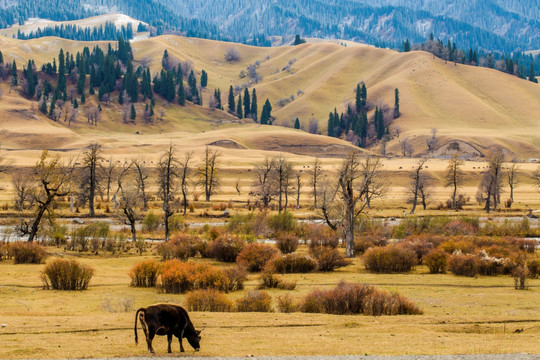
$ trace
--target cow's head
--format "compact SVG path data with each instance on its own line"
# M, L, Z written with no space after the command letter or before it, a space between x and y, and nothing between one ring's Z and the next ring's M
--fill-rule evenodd
M190 332L186 337L189 343L195 350L195 351L199 351L200 349L200 343L201 337L200 335L202 330L197 331L196 329L194 332Z

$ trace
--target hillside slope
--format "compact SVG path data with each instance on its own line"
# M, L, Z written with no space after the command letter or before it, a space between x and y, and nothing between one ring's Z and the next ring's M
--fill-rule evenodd
M204 69L209 75L208 87L204 95L203 108L193 105L182 107L166 105L167 118L175 120L147 130L156 134L180 130L195 132L224 126L222 120L217 126L215 121L225 119L226 127L231 127L234 117L224 112L208 109L208 100L214 88L220 88L224 104L229 86L239 86L248 82L248 78L240 78L238 74L249 65L259 62L258 73L264 78L258 83L249 86L256 88L259 101L259 113L266 98L270 99L277 124L290 123L297 117L306 126L311 117L318 120L320 132L325 133L328 113L337 107L338 112L346 110L346 104L354 101L354 90L358 82L365 81L368 91L368 103L393 107L395 87L399 89L402 116L391 125L392 137L387 149L394 154L399 153L400 142L407 136L413 142L417 155L426 151L425 139L433 128L438 129L441 144L454 139L466 141L483 150L493 144L500 144L522 157L538 157L540 153L540 86L494 70L449 63L422 52L399 53L394 51L365 46L346 47L332 43L310 43L294 47L260 48L230 43L173 36L169 35L133 42L135 62L148 62L153 73L160 69L162 52L167 49L170 56L191 63L197 75ZM14 59L22 66L24 59L33 58L38 66L56 56L60 47L71 53L82 50L83 46L107 46L106 42L87 43L51 38L22 41L0 37L0 48L8 62ZM134 132L132 128L118 124L117 115L111 115L111 120L98 130L88 130L85 124L77 124L77 132L91 131ZM224 52L231 47L238 49L240 60L233 62L224 61ZM295 100L283 106L278 106L278 100L294 95ZM175 124L182 119L189 119L188 126ZM3 98L0 103L4 107L9 106ZM111 105L111 111L118 113L119 109ZM283 70L291 62L291 68Z

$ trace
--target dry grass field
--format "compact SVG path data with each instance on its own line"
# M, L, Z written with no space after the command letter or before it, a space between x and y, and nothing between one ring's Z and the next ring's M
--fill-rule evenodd
M352 265L328 274L321 273L286 275L285 279L297 281L295 291L271 290L272 298L287 293L296 298L315 288L330 288L342 280L375 285L386 290L400 292L424 309L424 315L406 316L352 316L294 313L221 313L191 312L191 318L197 328L204 327L200 356L298 355L377 354L455 354L539 352L540 310L537 299L540 295L540 280L530 280L530 290L520 291L513 289L513 279L509 276L466 278L449 275L430 275L425 267L420 266L413 273L401 275L375 275L366 272L359 259ZM144 341L135 347L133 335L134 309L158 302L184 303L185 296L159 293L154 289L130 288L127 273L134 263L154 257L148 254L143 256L123 256L119 258L76 256L81 260L97 270L88 290L68 292L41 289L40 273L44 265L14 265L7 262L0 263L0 323L7 325L0 329L0 358L75 358L141 356L147 352ZM252 274L246 285L246 290L226 295L233 299L256 287L258 275ZM166 339L157 336L154 346L159 355L166 355ZM178 354L178 345L175 341L173 349ZM191 348L186 348L189 355L195 354Z

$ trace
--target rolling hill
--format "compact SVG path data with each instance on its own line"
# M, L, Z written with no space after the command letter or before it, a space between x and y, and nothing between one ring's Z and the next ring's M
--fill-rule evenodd
M6 85L0 104L1 141L3 146L22 150L30 143L36 145L39 141L28 140L23 134L49 134L43 146L68 149L75 148L92 139L100 139L111 144L140 147L142 143L161 144L175 138L184 139L187 147L192 140L202 145L229 139L251 150L294 151L294 144L311 143L309 147L295 153L316 156L329 146L348 147L347 142L276 126L272 127L238 123L237 119L223 111L208 108L208 101L215 88L221 89L224 104L229 86L241 86L249 80L238 76L248 65L258 63L257 71L263 79L249 87L257 90L260 111L265 98L271 99L276 124L290 124L297 116L304 125L312 118L318 120L320 132L326 133L327 114L335 108L343 112L349 102L354 103L356 83L364 81L368 90L368 103L393 107L395 87L399 89L402 116L391 125L391 139L387 145L387 153L400 154L400 143L407 137L415 147L415 154L426 153L425 139L437 128L441 145L456 139L472 145L481 152L494 144L499 144L523 158L540 157L540 85L490 69L473 67L442 61L425 52L402 53L363 45L347 47L329 42L309 43L297 46L262 48L230 43L168 35L133 42L135 63L143 61L149 64L152 74L161 69L161 57L165 48L170 56L191 64L197 75L204 69L209 75L208 86L203 95L203 107L192 105L184 107L169 104L159 98L157 107L165 111L165 121L150 125L125 125L121 123L119 105L104 105L104 119L97 128L87 125L83 109L78 123L68 128L62 122L58 124L31 110L31 102L9 91ZM0 48L7 63L15 59L21 67L31 57L38 67L56 56L60 48L73 53L87 46L108 46L106 42L87 43L53 38L43 38L24 41L0 37ZM225 51L233 46L241 56L238 61L228 62L223 59ZM294 95L294 100L280 107L278 100Z

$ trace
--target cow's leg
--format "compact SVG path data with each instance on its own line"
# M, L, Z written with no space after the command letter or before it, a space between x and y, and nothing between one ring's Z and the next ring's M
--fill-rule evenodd
M149 329L144 317L145 316L142 312L139 316L140 322L147 342L148 352L152 354L156 354L152 346L152 341L155 335L155 332L153 328Z
M172 332L168 332L170 333L167 333L168 347L168 353L172 353L171 347L172 339L173 335Z
M183 347L182 340L184 332L184 330L182 330L179 335L178 338L179 338L180 350L181 352L185 352L184 348Z

